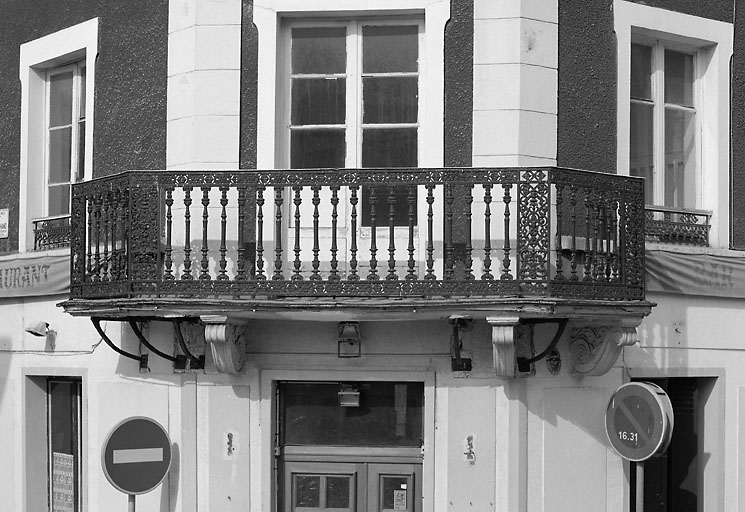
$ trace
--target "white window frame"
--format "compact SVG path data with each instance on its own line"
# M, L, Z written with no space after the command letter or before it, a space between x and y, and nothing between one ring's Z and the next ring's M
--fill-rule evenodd
M729 61L732 55L734 30L732 24L647 6L624 0L614 0L615 29L618 41L617 134L617 169L619 174L628 175L630 167L629 157L630 133L630 65L631 43L641 38L662 41L672 49L677 49L696 54L695 67L697 71L695 87L698 101L696 114L700 141L697 148L697 162L699 177L698 208L713 211L710 222L712 226L709 241L711 246L727 246L729 229Z
M85 88L86 101L85 116L86 121L84 165L84 180L92 179L93 163L94 91L96 59L98 52L98 17L89 20L26 43L20 46L19 76L21 83L21 108L19 222L19 252L23 253L32 250L34 241L32 220L44 217L46 213L46 156L47 126L46 119L47 97L47 71L80 60L85 60L86 73Z
M345 168L362 168L362 132L366 126L363 122L362 85L363 80L361 46L362 30L363 26L418 26L418 50L420 55L424 40L424 29L421 17L395 17L384 18L374 17L292 21L291 19L282 27L283 39L282 60L280 66L282 70L282 95L288 100L279 106L281 110L282 126L287 127L281 139L281 148L282 168L290 168L291 108L291 70L290 53L292 41L291 34L293 28L310 28L328 26L347 27L346 46L347 60L345 74L347 79L345 101L346 108L345 125ZM395 73L395 75L406 76L417 75L418 91L417 120L413 123L400 123L388 125L375 123L378 128L388 126L417 128L417 166L422 156L423 144L421 114L424 107L422 98L424 93L421 69L427 67L423 58L419 58L419 69L415 72Z
M656 171L653 180L653 197L645 197L647 205L665 206L666 188L665 184L666 172L665 135L666 131L665 116L667 109L682 110L694 113L695 146L693 156L695 163L695 182L688 185L694 186L695 203L688 208L699 208L701 204L701 145L702 141L700 117L701 92L701 78L699 74L700 66L697 49L668 42L664 40L641 37L635 37L632 33L632 43L642 45L651 48L651 78L652 98L651 103L654 107L652 132L653 136L653 167ZM692 78L693 98L693 108L666 103L664 97L665 79L664 72L664 52L670 50L693 56L693 74Z
M52 129L49 125L49 119L51 108L51 76L71 71L73 72L71 115L70 125L72 128L70 146L70 185L78 181L78 167L80 158L79 151L79 141L80 131L79 126L81 119L85 120L85 116L80 116L80 88L84 86L81 79L81 70L85 67L83 59L60 66L46 69L45 115L44 170L46 184L43 188L43 217L49 217L49 168L50 164L48 151L50 134ZM86 95L86 104L88 99Z
M443 146L444 128L442 120L444 116L444 29L450 15L450 0L367 0L361 10L359 0L255 0L253 19L258 31L258 73L261 78L258 82L257 143L257 165L259 169L286 168L289 161L285 150L287 133L285 105L289 103L283 80L283 53L285 49L283 35L283 20L302 19L359 19L365 17L384 19L399 17L403 20L424 19L419 51L420 64L419 159L418 166L423 167L441 167L444 161Z

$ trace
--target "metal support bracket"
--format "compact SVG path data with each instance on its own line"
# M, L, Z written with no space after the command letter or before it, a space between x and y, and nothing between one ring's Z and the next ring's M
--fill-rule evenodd
M184 339L184 338L179 321L174 321L173 323L177 341L189 364L189 369L195 370L196 369L203 369L205 364L204 356L199 357L193 354L189 349ZM185 369L185 363L178 359L175 363L179 366L184 363L184 368L177 368L180 369Z
M549 355L555 348L562 336L568 323L568 319L564 318L562 319L544 319L536 320L532 319L527 323L557 323L557 329L552 340L545 350L539 354L531 358L517 357L518 372L526 373L531 371L531 365L536 362L541 360Z
M100 326L101 319L96 317L91 317L91 320L97 332L108 346L121 355L128 358L139 361L139 369L142 371L148 371L148 354L136 355L125 351L114 344Z
M131 328L140 341L142 343L153 353L165 359L175 363L179 360L175 357L161 351L154 346L146 339L141 330L138 326L136 321L130 319L129 324Z

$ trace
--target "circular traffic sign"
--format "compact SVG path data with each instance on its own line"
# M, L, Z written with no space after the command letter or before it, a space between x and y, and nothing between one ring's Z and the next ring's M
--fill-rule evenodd
M102 465L105 476L113 486L122 492L131 495L143 494L152 490L160 484L168 472L171 462L171 444L168 434L158 422L146 417L132 417L124 420L114 427L107 437L102 450Z
M664 390L655 384L644 382L632 382L620 386L612 396L607 406L605 418L606 433L612 447L619 455L628 460L638 462L664 452L670 443L673 429L673 412L670 400Z

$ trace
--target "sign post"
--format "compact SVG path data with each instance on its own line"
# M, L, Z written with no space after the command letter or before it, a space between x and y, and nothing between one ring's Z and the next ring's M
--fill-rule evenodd
M644 503L644 461L655 455L664 453L670 442L673 430L674 418L671 402L664 390L655 384L642 382L632 382L620 386L612 396L607 407L605 417L606 434L613 449L622 457L634 463L636 475L636 512L642 512Z
M132 417L124 420L114 427L107 437L102 450L102 465L105 476L115 488L128 495L128 512L135 512L135 496L149 492L160 484L168 472L171 462L171 443L168 435L164 428L154 420L143 417Z

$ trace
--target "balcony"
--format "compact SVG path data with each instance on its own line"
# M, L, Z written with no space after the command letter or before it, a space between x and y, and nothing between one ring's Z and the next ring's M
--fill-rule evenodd
M448 320L457 327L463 318L487 320L492 326L497 375L515 376L515 353L523 329L545 321L558 323L554 344L571 319L573 366L578 373L599 374L610 368L623 345L635 342L635 328L653 305L645 301L644 278L645 220L643 181L637 178L549 167L545 168L485 168L196 171L133 171L74 185L71 211L71 298L61 305L70 314L119 321L164 320L195 325L199 324L221 367L234 371L241 352L236 338L226 344L227 327L255 319L387 321L396 320ZM207 327L214 322L223 325L218 331ZM523 357L523 368L529 368L532 361Z
M641 179L556 168L440 169L199 172L129 172L74 185L70 236L73 264L71 299L151 298L242 298L335 297L364 298L531 297L638 301L644 299L644 211Z

